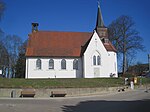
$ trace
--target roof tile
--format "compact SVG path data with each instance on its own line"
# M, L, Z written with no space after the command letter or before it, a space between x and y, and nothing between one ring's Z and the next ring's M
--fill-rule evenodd
M29 38L27 47L26 56L30 56L32 57L36 56L41 57L39 56L54 57L81 57L79 56L83 53L81 52L86 50L83 50L87 44L93 33L83 32L61 32L43 31L39 31L37 32L33 32L30 36L29 34ZM112 44L108 44L110 45L104 45L108 51L109 50L114 51L114 46L113 48Z

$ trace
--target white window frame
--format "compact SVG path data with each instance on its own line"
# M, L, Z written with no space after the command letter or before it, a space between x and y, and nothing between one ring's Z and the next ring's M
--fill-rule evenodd
M37 59L36 62L36 68L37 70L41 70L42 68L42 60L41 59Z
M49 61L49 68L50 70L54 69L54 61L55 60L51 59Z

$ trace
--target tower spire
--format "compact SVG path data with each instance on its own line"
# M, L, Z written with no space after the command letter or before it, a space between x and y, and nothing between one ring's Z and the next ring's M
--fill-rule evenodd
M98 0L97 3L98 1L98 6L97 17L96 28L100 28L105 27L104 24L104 23L101 11L100 5L100 1Z
M98 1L98 5L97 18L96 25L95 29L101 39L105 39L104 40L105 43L105 40L108 40L108 34L107 27L105 27L102 15L100 5L100 1L98 0L97 3Z

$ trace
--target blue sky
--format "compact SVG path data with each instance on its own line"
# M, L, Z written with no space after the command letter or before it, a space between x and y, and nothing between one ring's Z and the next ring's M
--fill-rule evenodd
M39 30L62 31L67 31L88 32L92 32L95 27L96 22L97 10L97 0L3 0L6 4L6 9L4 13L4 15L1 22L0 23L0 27L5 33L5 35L9 35L8 34L12 35L14 34L19 36L24 40L28 39L28 34L31 33L31 23L34 22L38 22L39 24ZM146 48L146 52L138 52L137 58L136 61L138 62L147 63L147 54L150 54L150 35L149 31L150 25L150 16L149 12L150 10L149 3L150 5L150 0L101 0L101 6L104 22L107 27L113 20L122 15L128 15L132 17L136 24L136 28L140 33L144 41L143 43Z

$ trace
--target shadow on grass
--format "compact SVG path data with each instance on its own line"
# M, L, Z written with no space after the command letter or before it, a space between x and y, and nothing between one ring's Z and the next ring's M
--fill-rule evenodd
M145 100L129 101L109 101L101 100L99 101L89 101L81 102L75 106L71 106L65 105L62 107L63 112L150 112L150 100Z

